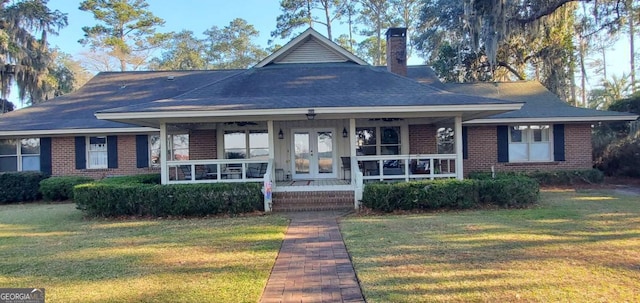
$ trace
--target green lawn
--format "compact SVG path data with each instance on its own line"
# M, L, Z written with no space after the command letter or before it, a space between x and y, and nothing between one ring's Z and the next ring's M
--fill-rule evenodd
M278 216L171 220L161 219L120 220L84 219L74 204L30 204L24 205L0 205L0 287L46 287L46 302L257 302L265 285L284 236L288 220Z
M363 289L367 302L635 302L640 302L640 197L615 195L610 192L546 192L541 195L541 204L533 209L471 211L414 215L347 218L341 222L341 229Z

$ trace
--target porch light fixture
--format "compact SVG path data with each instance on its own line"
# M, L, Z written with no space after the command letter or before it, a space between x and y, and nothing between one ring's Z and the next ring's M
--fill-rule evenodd
M278 139L284 139L284 135L282 129L280 129L278 133Z
M346 129L347 128L343 128L342 134L343 138L347 138L348 137L348 133Z
M314 111L314 109L309 109L307 114L306 115L307 119L310 120L314 120L314 119L316 115Z

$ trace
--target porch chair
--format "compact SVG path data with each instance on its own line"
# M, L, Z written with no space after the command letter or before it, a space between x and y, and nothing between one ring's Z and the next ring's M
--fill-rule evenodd
M348 179L346 177L346 171L349 171L350 173L350 178L351 176L351 157L341 157L342 166L343 178L344 180Z

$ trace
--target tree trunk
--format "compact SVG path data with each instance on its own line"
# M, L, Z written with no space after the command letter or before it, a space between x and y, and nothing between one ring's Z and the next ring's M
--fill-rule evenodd
M585 51L586 53L585 44L585 38L581 36L580 39L579 50L579 54L581 73L581 95L582 103L583 107L587 108L586 89L586 80L587 74L586 76L585 59Z
M120 67L122 72L126 71L127 67L126 64L127 64L125 59L120 59Z
M324 5L325 14L327 31L329 40L333 41L332 36L332 30L330 14L329 9L330 5L327 0Z
M631 1L629 5L629 31L630 53L630 67L631 71L630 75L631 79L631 85L632 93L635 93L636 89L635 69L634 40L635 31L634 24L635 12L633 8L633 2Z
M381 30L382 24L381 19L382 17L379 12L377 19L377 24L376 28L377 32L377 65L381 65L383 64L382 59L382 45Z

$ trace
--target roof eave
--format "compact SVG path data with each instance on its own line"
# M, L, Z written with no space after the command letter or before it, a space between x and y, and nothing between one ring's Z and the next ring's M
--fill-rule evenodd
M0 137L17 137L38 136L36 137L45 136L54 136L77 135L102 134L117 134L138 133L157 132L158 129L150 127L129 127L127 128L94 128L72 129L54 129L32 130L3 131Z
M479 119L466 121L463 123L469 125L478 124L482 124L527 123L537 123L560 122L574 123L581 122L598 122L621 121L632 121L638 119L639 115L623 115L619 116L594 116L572 117L545 117L523 118L501 118Z

